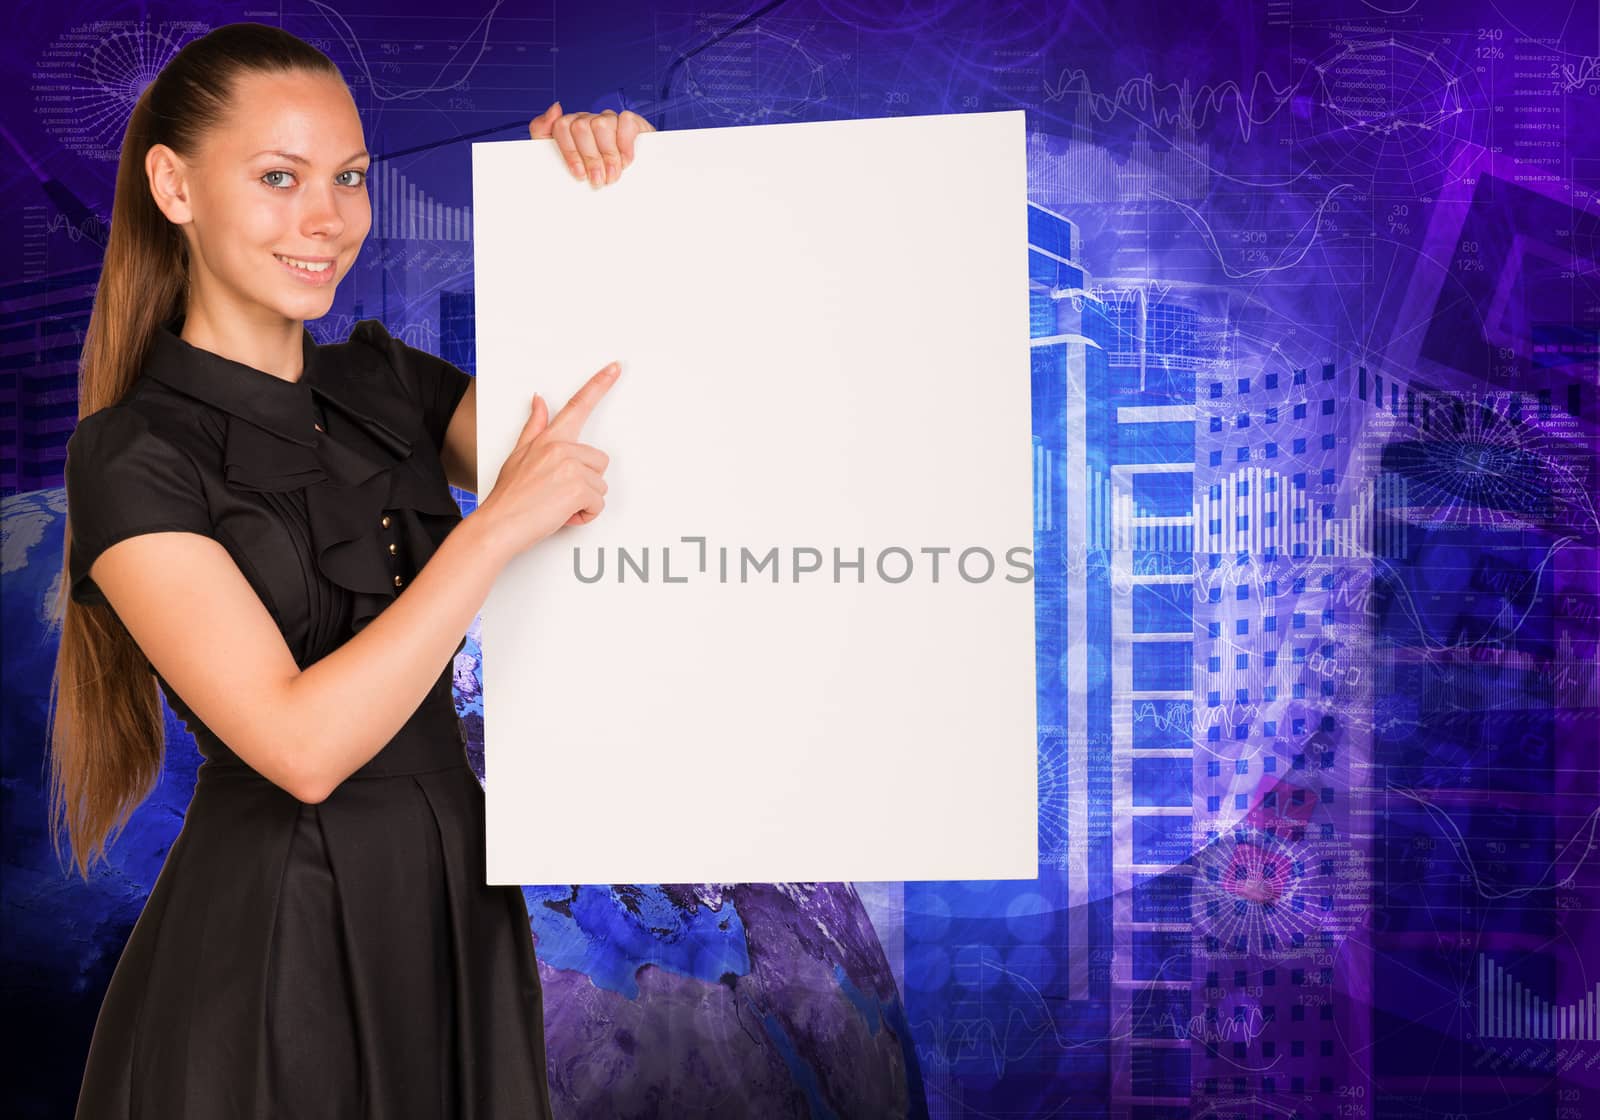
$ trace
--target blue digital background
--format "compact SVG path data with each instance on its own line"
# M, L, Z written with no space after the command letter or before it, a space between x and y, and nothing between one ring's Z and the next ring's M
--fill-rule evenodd
M1159 3L774 2L745 8L472 0L443 15L432 5L74 3L24 7L3 44L6 275L0 278L0 478L5 490L4 912L8 1115L56 1116L70 1108L100 993L188 800L195 756L175 723L167 776L93 884L65 879L42 841L43 702L52 653L38 614L59 565L61 451L76 419L74 364L99 266L116 152L132 99L178 45L217 24L246 18L278 23L326 49L349 77L375 153L373 235L316 334L337 340L362 316L473 371L470 138L514 138L556 96L568 110L632 107L663 129L1021 108L1028 111L1042 874L1037 882L530 887L562 1115L1349 1118L1600 1117L1600 678L1600 520L1596 511L1600 408L1600 29L1594 5L1486 0L1250 0L1192 9ZM474 639L457 665L461 711L481 751Z

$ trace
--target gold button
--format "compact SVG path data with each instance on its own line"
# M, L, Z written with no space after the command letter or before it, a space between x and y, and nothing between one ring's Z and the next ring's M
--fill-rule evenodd
M393 578L395 587L400 588L403 584L403 578L399 575L395 575Z
M391 555L397 554L397 545L392 542L388 546L388 550Z
M386 529L390 527L391 523L391 519L388 515L384 515L381 520L381 527Z

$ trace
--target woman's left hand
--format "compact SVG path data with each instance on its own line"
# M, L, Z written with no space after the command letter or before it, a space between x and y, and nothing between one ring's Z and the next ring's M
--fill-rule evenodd
M630 109L619 114L609 108L598 114L582 112L564 115L558 101L529 123L531 139L553 138L572 172L580 181L586 178L595 188L615 182L634 159L634 140L640 133L656 131L655 127Z

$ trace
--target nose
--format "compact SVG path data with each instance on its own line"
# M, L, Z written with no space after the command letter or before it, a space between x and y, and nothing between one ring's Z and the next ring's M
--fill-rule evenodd
M307 235L325 238L337 237L344 230L346 221L333 185L325 184L320 189L312 188L303 193L304 206L302 214L302 229Z

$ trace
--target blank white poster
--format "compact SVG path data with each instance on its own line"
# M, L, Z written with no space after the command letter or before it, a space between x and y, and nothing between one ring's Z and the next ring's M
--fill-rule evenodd
M1026 165L1022 111L648 132L620 181L597 190L572 178L551 140L473 145L479 491L486 501L539 392L555 413L598 368L619 359L623 371L579 437L610 454L605 511L591 524L560 528L506 566L481 612L490 884L832 881L1037 878L1037 783Z

